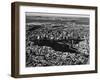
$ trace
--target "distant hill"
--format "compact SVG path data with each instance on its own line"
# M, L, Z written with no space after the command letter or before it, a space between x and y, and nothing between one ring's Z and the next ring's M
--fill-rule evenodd
M62 23L63 24L67 22L75 22L77 24L84 24L89 25L89 17L56 17L52 16L54 17L42 16L26 16L26 23L38 22L42 23L46 22L46 23L50 22L48 23Z

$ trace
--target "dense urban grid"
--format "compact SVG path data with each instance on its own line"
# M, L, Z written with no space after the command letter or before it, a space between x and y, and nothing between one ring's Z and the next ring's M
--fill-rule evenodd
M80 22L79 21L74 19L74 22L72 19L69 21L65 19L59 18L59 21L58 18L46 18L48 17L42 19L39 16L39 21L35 16L35 20L31 21L33 20L29 21L32 23L27 23L26 26L26 67L30 67L45 66L55 66L72 65L76 65L89 64L89 22L87 25L84 21ZM46 21L45 19L46 19L48 20Z

